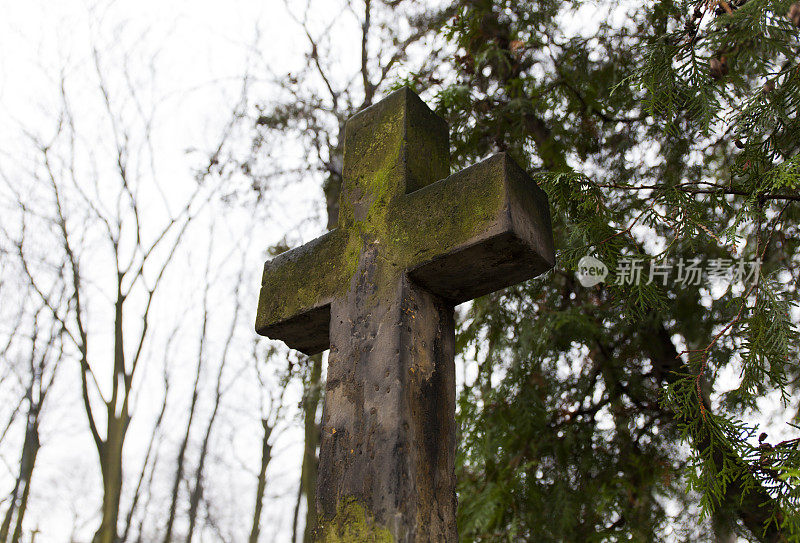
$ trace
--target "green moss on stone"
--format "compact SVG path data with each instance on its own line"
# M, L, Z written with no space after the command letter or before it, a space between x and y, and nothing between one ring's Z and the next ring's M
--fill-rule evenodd
M437 182L436 177L448 171L446 126L417 97L401 93L351 118L346 128L344 178L340 203L339 228L299 248L283 253L265 265L256 328L264 334L272 326L303 314L346 294L364 252L365 244L375 244L379 255L373 278L378 298L397 283L391 279L400 272L462 247L506 220L507 187L505 183L505 156L495 157ZM419 189L408 194L407 188ZM426 148L432 151L423 158Z
M316 540L320 543L392 543L394 539L388 529L376 523L363 506L353 499L341 500L338 506L336 516L332 519L323 523Z
M411 267L450 252L462 245L474 240L476 236L486 233L508 220L507 207L508 198L505 173L506 159L503 155L498 155L404 197L389 218L387 238L394 240L398 247L392 249L403 256L403 265Z
M316 239L301 247L283 253L265 264L262 280L262 287L257 315L257 330L314 308L337 295L347 288L347 280L356 267L349 265L345 257L351 240L344 232L335 230Z
M386 160L376 167L371 167L369 190L362 197L366 211L362 219L355 221L351 214L350 223L302 247L282 254L266 265L262 283L265 287L259 304L258 321L262 326L281 321L308 310L345 293L357 268L365 243L379 242L383 261L392 263L396 269L407 269L451 251L507 219L506 157L496 156L448 178L429 185L411 194L404 194L398 190L401 174L396 160ZM393 269L378 269L377 288L392 287L392 282L384 281Z

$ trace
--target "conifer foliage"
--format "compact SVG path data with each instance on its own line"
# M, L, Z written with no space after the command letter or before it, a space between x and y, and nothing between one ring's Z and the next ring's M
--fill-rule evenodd
M557 267L545 276L475 302L463 316L457 344L468 371L460 397L459 518L462 541L731 541L738 535L752 541L800 541L798 419L798 222L800 218L800 4L789 1L739 0L580 3L551 0L464 0L446 29L446 40L454 51L453 74L442 81L411 75L402 83L434 91L439 111L451 123L454 169L498 151L507 152L533 172L549 196L558 253ZM576 278L579 260L587 254L601 260L611 271L604 282L585 288ZM626 273L640 266L640 280Z

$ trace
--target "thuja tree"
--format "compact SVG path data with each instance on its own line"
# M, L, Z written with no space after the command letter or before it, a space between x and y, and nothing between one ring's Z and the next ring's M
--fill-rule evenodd
M800 539L797 493L800 457L794 424L798 416L797 288L800 200L798 28L800 5L785 1L641 2L582 5L578 1L463 1L446 34L455 52L452 77L445 85L412 76L405 83L437 94L439 111L450 119L454 168L497 151L507 152L534 172L550 198L559 254L558 266L549 275L474 303L464 314L458 340L468 371L460 397L459 526L464 541L733 541L739 536L756 541L790 541ZM585 288L575 279L579 260L590 254L611 269L604 283ZM762 260L758 278L713 281L707 272ZM692 259L705 272L699 282L685 276ZM766 407L776 407L778 415L767 427ZM642 266L639 282L623 270Z

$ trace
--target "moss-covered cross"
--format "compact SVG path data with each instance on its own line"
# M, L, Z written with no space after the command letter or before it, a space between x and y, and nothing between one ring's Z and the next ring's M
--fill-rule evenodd
M450 176L447 124L408 89L402 89L351 118L346 125L343 180L338 228L302 246L284 253L265 264L255 330L310 355L330 348L325 392L317 494L320 541L456 541L454 456L455 452L454 305L541 274L554 265L554 251L546 196L508 156L500 154Z

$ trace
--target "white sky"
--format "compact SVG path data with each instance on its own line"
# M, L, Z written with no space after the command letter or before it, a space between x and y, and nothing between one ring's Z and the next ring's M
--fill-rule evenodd
M178 202L200 155L186 150L213 148L226 117L239 96L241 75L249 70L257 78L259 68L268 65L276 73L286 72L301 63L307 44L297 25L289 18L280 0L183 1L123 0L96 3L82 0L36 1L0 1L0 167L26 165L25 142L20 139L21 130L51 134L54 112L58 110L58 76L66 71L76 110L96 108L97 101L90 88L83 88L83 74L92 67L91 47L96 45L111 73L121 59L106 51L130 51L133 61L155 55L155 78L151 80L145 66L137 65L132 72L160 110L160 123L153 132L160 178L175 179L166 188L168 199ZM98 504L97 456L89 441L83 414L75 403L64 405L70 391L62 391L64 395L48 399L61 411L45 418L43 444L33 485L34 495L25 525L39 528L38 543L66 543L74 515L87 521L77 534L80 541L89 540L98 520L90 513ZM310 178L307 183L281 192L271 207L277 212L270 223L252 225L252 217L228 216L214 225L220 241L242 239L249 228L254 230L245 291L252 292L251 306L243 308L240 344L249 348L263 250L319 210L323 196L318 182ZM262 528L263 541L288 541L302 442L296 417L293 426L276 445ZM239 382L241 393L228 403L228 413L242 412L241 428L229 429L219 425L219 440L231 442L231 457L215 460L216 465L257 467L260 453L257 395L251 384ZM211 497L233 513L243 512L242 528L250 528L246 512L252 508L252 477L242 470L242 480L219 481L232 471L208 472L210 492L225 492ZM161 402L161 389L145 387L125 446L131 472L138 469L152 419ZM187 379L174 383L173 419L165 425L173 442L179 438L187 393L180 394L189 381L197 341L192 336L179 351L186 351L175 373L186 372ZM178 284L173 287L173 299L161 306L161 316L198 309L199 295ZM189 244L201 247L175 265L185 270L201 269L207 229L200 226ZM0 469L3 496L17 452L10 452ZM321 232L322 225L310 223L301 237L309 238ZM161 369L153 366L144 377L159 382ZM77 386L77 374L62 373L64 383ZM289 414L299 399L296 390L289 392ZM166 478L173 469L168 456L163 461ZM231 286L232 276L228 269L220 280ZM94 343L96 352L109 348L100 340ZM196 333L193 321L187 322L188 336ZM227 314L217 317L222 328ZM211 359L209 375L216 372Z

